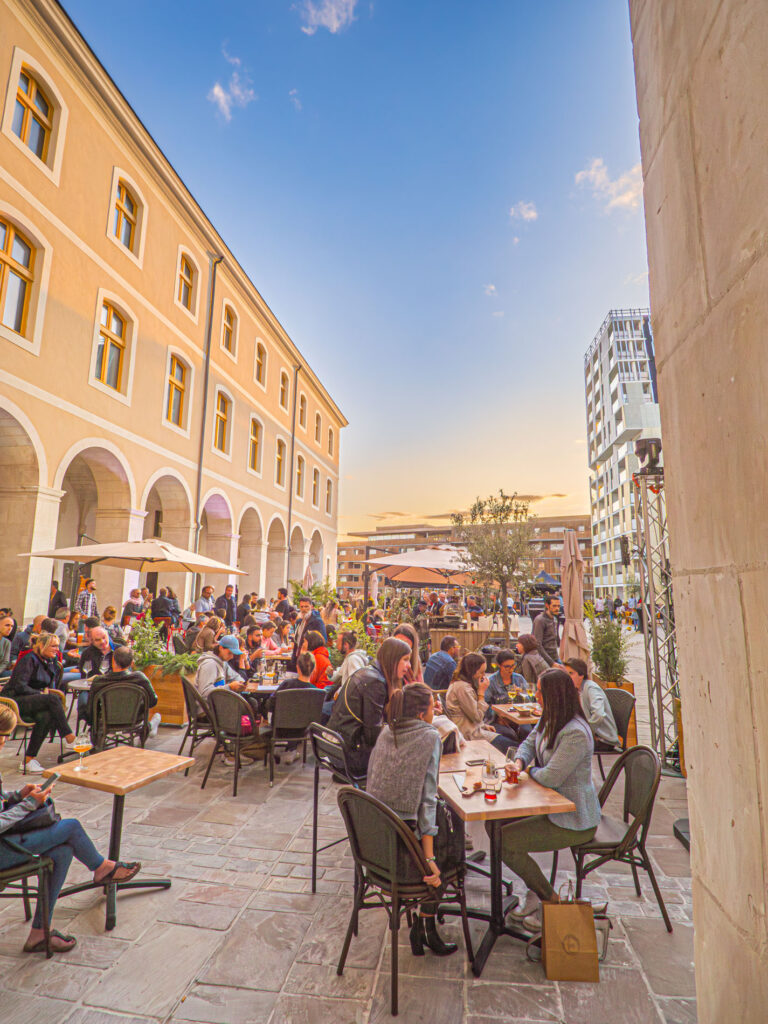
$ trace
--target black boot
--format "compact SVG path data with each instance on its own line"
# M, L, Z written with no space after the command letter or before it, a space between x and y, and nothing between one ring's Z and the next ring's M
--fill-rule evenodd
M424 931L423 920L418 913L414 913L412 917L412 923L410 931L410 941L412 954L415 956L424 956Z
M446 956L455 953L459 947L454 943L445 943L437 931L435 916L426 916L422 919L426 944L436 956Z

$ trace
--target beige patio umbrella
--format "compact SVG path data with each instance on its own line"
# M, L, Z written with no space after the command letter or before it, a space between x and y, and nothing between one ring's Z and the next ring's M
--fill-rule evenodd
M462 551L447 545L440 545L368 559L367 564L395 583L407 583L425 586L431 585L440 586L448 585L467 586L474 584L473 575L466 570L465 556Z
M560 657L564 661L568 658L575 657L582 658L589 667L590 649L583 620L583 560L575 531L567 529L564 533L563 553L561 559L561 585L563 598L565 619L560 646Z
M143 540L77 546L22 554L18 557L35 557L74 561L83 564L97 564L145 573L150 572L216 574L248 575L244 571L190 551L179 548L159 538L152 538Z

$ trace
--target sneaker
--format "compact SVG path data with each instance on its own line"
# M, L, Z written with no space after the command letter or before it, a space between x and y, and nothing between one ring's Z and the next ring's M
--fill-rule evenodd
M152 738L156 737L158 733L159 726L161 722L161 716L159 713L155 713L150 720L149 725L149 737Z
M509 915L517 920L521 920L535 913L540 907L540 900L536 893L531 890L527 890L525 901L512 910L509 911Z
M23 773L32 774L42 774L45 769L43 767L36 758L33 758L25 764L22 762L20 768Z
M300 752L297 750L290 750L284 755L283 759L283 763L287 765L293 764L298 760L300 756Z
M533 933L538 933L542 931L542 914L541 905L540 903L535 911L522 919L523 928Z

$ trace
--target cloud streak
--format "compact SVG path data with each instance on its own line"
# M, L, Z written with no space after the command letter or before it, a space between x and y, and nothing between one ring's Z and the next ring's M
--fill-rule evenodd
M576 185L589 188L595 197L603 203L606 211L621 210L634 210L638 208L642 199L643 187L641 164L638 163L614 179L610 178L605 161L601 158L594 158L587 167L577 173L574 180Z
M258 98L252 87L252 82L245 70L233 70L226 86L217 80L207 95L208 101L214 104L225 121L231 122L234 107L243 109ZM236 69L242 69L242 62L240 58L229 54L223 45L222 53L226 61Z
M539 215L535 203L531 201L520 201L509 208L509 214L512 219L519 219L525 222L532 222L537 220Z
M303 108L302 105L301 98L300 100L298 89L294 88L294 89L289 90L289 97L290 101L296 110L297 112L301 112Z
M332 34L336 34L350 25L355 19L355 11L357 0L304 0L303 4L297 5L304 21L301 30L308 35L313 35L321 28L325 28Z
M496 295L496 286L493 284L486 284L483 289L486 296L492 296Z

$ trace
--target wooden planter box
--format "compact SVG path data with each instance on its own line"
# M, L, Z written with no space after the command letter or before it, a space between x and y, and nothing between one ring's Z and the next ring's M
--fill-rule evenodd
M149 666L144 670L158 697L158 704L150 711L150 715L156 712L160 713L163 725L186 726L187 722L187 717L181 676L176 674L163 676L158 666Z
M635 708L633 708L628 727L627 744L627 748L638 745L637 726ZM604 689L619 688L625 690L634 695L634 684L626 679L618 685L616 682L604 681L598 678L594 680Z

